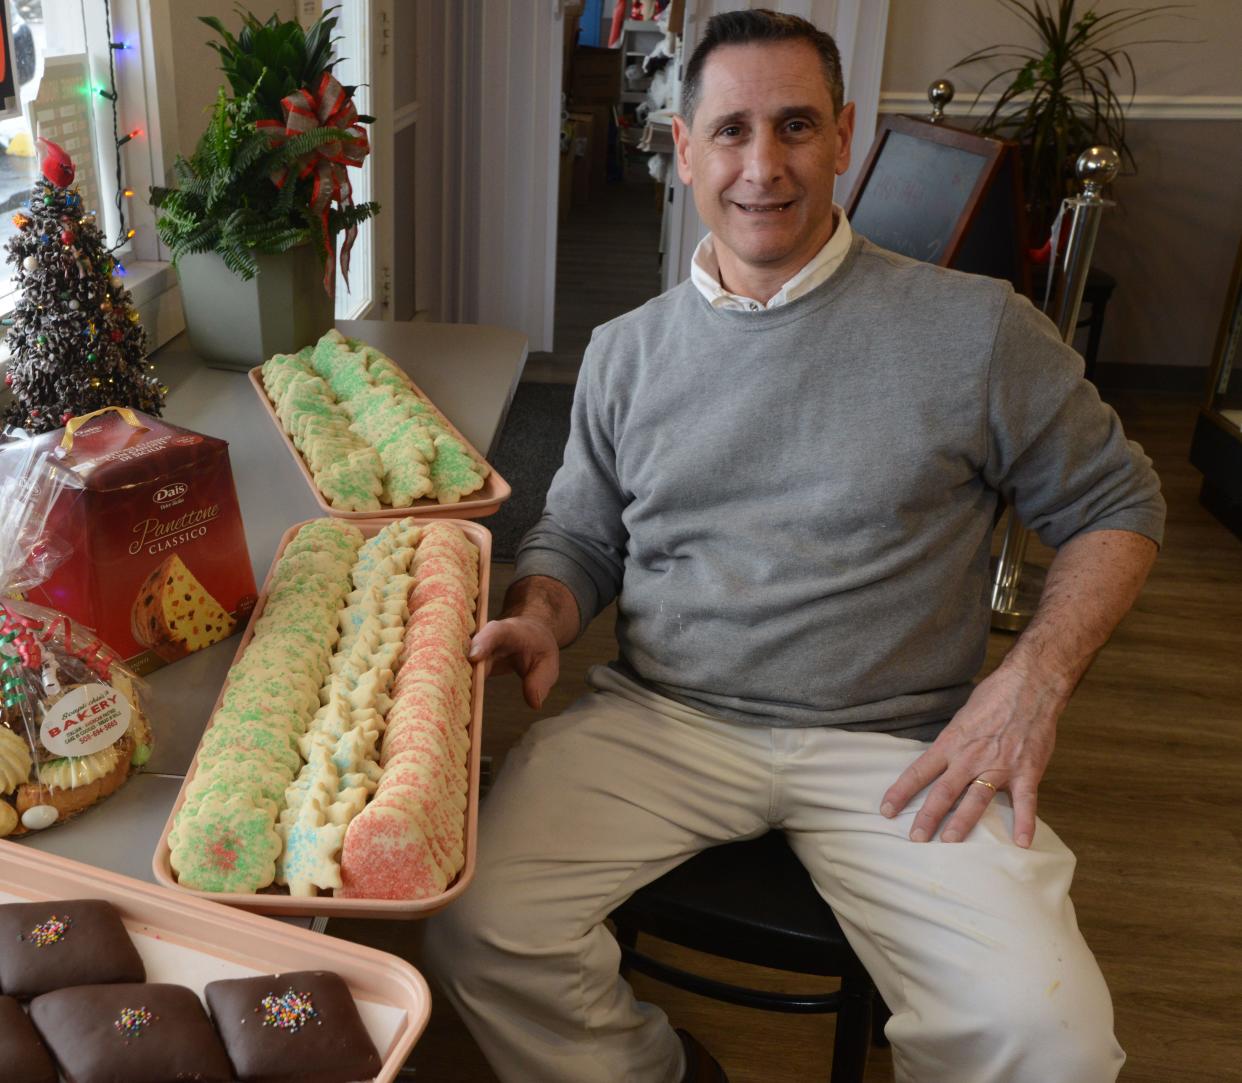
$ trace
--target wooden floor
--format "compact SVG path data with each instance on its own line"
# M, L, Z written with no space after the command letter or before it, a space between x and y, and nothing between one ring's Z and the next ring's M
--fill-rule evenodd
M661 218L657 190L652 182L632 178L630 183L608 185L585 206L573 208L558 230L557 255L557 282L553 352L530 354L524 372L525 381L574 383L583 352L595 327L640 305L660 292L659 232Z

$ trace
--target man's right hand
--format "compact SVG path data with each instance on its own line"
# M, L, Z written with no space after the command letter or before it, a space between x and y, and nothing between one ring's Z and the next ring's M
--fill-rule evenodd
M521 677L525 701L534 709L540 708L559 676L559 647L552 631L544 621L526 616L511 616L489 622L473 638L469 658L472 663L485 661L487 675L515 672Z
M526 702L534 709L540 708L559 676L559 648L573 642L579 631L579 609L575 597L565 584L548 576L530 575L515 581L507 591L501 616L483 627L474 637L469 656L471 662L486 661L488 675L516 672L522 680Z

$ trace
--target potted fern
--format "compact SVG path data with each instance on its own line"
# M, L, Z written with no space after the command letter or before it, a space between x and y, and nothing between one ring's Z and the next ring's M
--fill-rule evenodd
M216 18L202 18L223 40L208 43L219 53L231 94L222 86L203 135L189 159L179 156L173 167L177 188L151 188L160 237L171 251L180 279L188 333L197 351L215 366L248 369L279 352L292 352L313 341L332 326L337 258L345 271L357 226L378 212L377 203L352 203L347 169L362 162L369 150L363 125L372 118L357 115L352 103L353 88L343 87L332 77L335 16L328 11L308 30L274 15L264 22L244 11L241 31L235 38Z
M988 77L977 93L976 102L993 86L1001 85L999 97L977 127L980 132L1014 140L1022 146L1025 190L1034 243L1043 243L1063 198L1072 192L1073 164L1080 152L1093 144L1108 144L1118 151L1124 165L1135 168L1134 157L1126 139L1125 107L1121 95L1127 90L1132 100L1138 79L1129 50L1138 45L1164 43L1164 39L1136 39L1136 30L1184 5L1118 8L1103 12L1074 0L998 0L1035 32L1031 44L999 45L979 49L960 60L951 70L1002 61L1006 66Z

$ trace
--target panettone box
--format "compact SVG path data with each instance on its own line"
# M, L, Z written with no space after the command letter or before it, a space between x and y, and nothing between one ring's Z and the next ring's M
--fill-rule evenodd
M244 624L256 601L256 589L225 441L186 430L133 410L107 410L70 423L70 427L34 438L58 447L55 462L64 484L43 534L49 544L68 548L69 555L44 583L25 592L27 597L89 625L141 675L228 637Z

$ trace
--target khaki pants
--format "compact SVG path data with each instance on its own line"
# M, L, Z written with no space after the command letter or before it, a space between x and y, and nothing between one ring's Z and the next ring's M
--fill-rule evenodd
M462 898L429 922L425 961L465 1020L497 1075L507 1083L677 1083L683 1071L680 1044L661 1010L637 1000L618 974L620 952L603 919L628 895L708 846L782 829L893 1012L887 1027L898 1079L907 1083L1109 1083L1125 1059L1112 1034L1112 1006L1102 975L1078 930L1068 894L1075 858L1042 822L1027 852L1011 843L1011 808L1001 793L966 842L914 844L907 837L918 802L892 822L878 815L881 795L923 748L917 741L830 728L774 729L725 723L652 693L604 667L590 673L591 691L561 715L537 723L510 754L482 815L476 879Z

